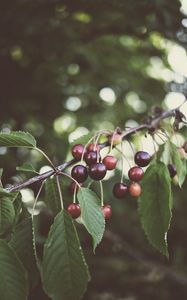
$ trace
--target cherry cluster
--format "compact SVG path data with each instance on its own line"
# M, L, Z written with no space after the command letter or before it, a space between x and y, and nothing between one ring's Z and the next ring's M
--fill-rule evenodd
M70 185L70 190L72 194L76 194L80 186L87 180L88 176L93 180L97 181L101 181L105 176L107 172L116 168L117 162L117 158L112 155L107 155L102 159L100 153L101 148L99 144L89 143L86 148L83 144L77 144L72 147L72 155L76 160L81 162L73 167L71 171L71 175L74 180ZM142 179L144 175L143 167L147 166L150 162L151 158L150 154L144 151L140 151L135 154L134 160L136 165L129 169L128 174L130 184L122 182L118 182L114 185L113 190L113 194L116 198L123 199L129 194L134 197L139 197L141 193L141 186L139 183ZM80 216L81 210L79 204L75 203L71 203L67 209L71 216L76 219ZM122 141L121 134L116 133L108 137L108 144L114 146L119 145ZM105 219L109 219L112 214L112 210L111 206L107 204L103 204L101 208L103 212ZM84 161L84 164L80 163Z

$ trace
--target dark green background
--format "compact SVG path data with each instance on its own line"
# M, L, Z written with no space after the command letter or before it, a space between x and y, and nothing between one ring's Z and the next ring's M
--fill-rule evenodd
M112 130L117 126L124 128L125 122L130 119L142 122L152 106L161 104L169 87L164 81L151 78L147 72L151 57L159 57L168 68L166 51L156 46L152 40L165 38L179 43L177 32L185 47L185 29L181 27L181 21L184 16L180 13L180 3L175 0L123 0L88 0L69 0L65 1L47 0L38 0L32 1L24 0L4 1L0 2L0 111L1 129L27 130L37 137L39 146L57 163L61 163L65 160L68 149L68 135L78 127L82 126L93 132L108 123ZM130 199L123 203L112 199L108 181L105 188L106 201L112 202L114 212L112 220L108 222L107 228L121 237L119 243L106 238L98 249L94 258L90 252L90 241L87 241L87 235L83 232L83 245L88 257L93 279L89 286L85 300L129 300L154 299L166 300L185 299L187 290L187 265L186 239L187 229L186 215L187 211L185 186L181 192L177 187L174 194L175 209L169 236L170 261L166 260L148 244L140 225L135 202ZM26 160L32 162L38 169L46 162L32 158L28 152L12 150L0 156L0 166L5 169L3 183L15 181L15 167ZM143 113L136 113L124 98L131 91L136 92L147 105L147 110ZM74 121L72 126L60 134L54 130L54 120L64 116L70 116ZM99 91L105 87L111 87L115 92L117 99L114 105L109 105L99 98ZM81 106L75 113L66 109L66 100L71 96L81 98ZM29 299L47 299L40 294L40 286ZM47 228L48 218L44 216L43 226ZM129 245L123 245L123 241Z

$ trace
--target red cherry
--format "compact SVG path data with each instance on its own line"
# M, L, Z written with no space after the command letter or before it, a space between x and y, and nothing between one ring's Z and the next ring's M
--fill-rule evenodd
M84 159L88 166L89 164L89 166L97 162L98 158L100 161L100 153L99 155L97 151L91 151L87 153L86 154Z
M124 183L116 183L113 188L113 195L117 198L122 199L120 198L125 198L125 197L128 193L128 186Z
M74 194L76 188L76 194L78 192L79 188L78 184L76 182L72 181L69 186L69 190L72 195ZM79 183L80 186L82 186L82 183Z
M105 165L102 163L96 163L92 165L91 166L89 170L89 174L92 179L96 180L100 180L104 178L106 174L107 170Z
M88 172L86 167L82 165L77 165L75 166L74 166L71 172L71 176L78 182L81 183L85 181L86 181L86 180L88 176Z
M110 219L110 218L112 214L112 209L110 205L106 204L104 204L101 208L102 211L105 219Z
M92 144L88 144L87 148L86 148L88 152L90 152L94 151L95 153L95 151L98 152L99 152L101 148L100 147L98 144L90 143Z
M142 190L140 184L136 182L134 182L130 184L129 188L129 192L131 196L135 197L139 197L141 193Z
M81 210L79 204L73 203L69 204L69 205L67 209L68 212L72 217L73 218L75 219L79 217L81 213Z
M111 135L108 137L108 141L110 145L111 143L114 147L115 146L121 143L122 142L122 138L121 134L117 133L115 133Z
M128 173L129 179L131 179L133 181L137 182L141 180L142 180L143 176L144 176L144 172L142 168L135 166L136 167L132 167L131 170L130 168Z
M81 160L83 152L84 152L84 145L81 144L77 144L73 146L71 152L72 150L72 153L73 157L77 160Z
M135 162L138 166L143 167L147 166L150 162L151 161L151 157L149 153L144 151L138 151L135 155L135 159L134 157Z
M105 166L106 166L107 170L111 170L115 169L117 162L117 161L116 157L109 155L105 157L104 157L103 161L102 161Z

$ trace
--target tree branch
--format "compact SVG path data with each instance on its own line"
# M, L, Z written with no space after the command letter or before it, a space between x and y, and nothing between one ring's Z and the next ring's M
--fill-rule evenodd
M122 139L125 140L125 138L138 132L143 130L147 130L149 134L150 133L151 133L158 129L161 121L164 119L171 117L181 116L181 120L183 115L179 112L178 107L177 109L173 109L168 111L164 111L160 113L160 115L155 117L148 121L143 124L139 125L139 126L128 129L122 132ZM6 188L7 191L12 192L18 191L37 182L43 181L52 176L53 175L58 174L58 172L62 172L63 171L77 162L77 160L73 159L60 165L55 168L57 170L51 170L44 173L40 175L35 176L29 179L22 183L19 183L10 187ZM109 146L109 142L107 142L99 145L103 148Z

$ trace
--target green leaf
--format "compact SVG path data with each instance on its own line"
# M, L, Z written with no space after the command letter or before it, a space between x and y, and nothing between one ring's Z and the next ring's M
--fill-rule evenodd
M18 166L16 168L17 171L29 172L38 174L38 172L36 172L36 171L32 165L27 163L22 164L24 165Z
M139 211L142 225L145 232L151 244L162 253L168 257L167 242L167 232L169 228L171 216L171 205L172 200L171 193L171 182L170 177L167 166L161 162L157 162L149 167L146 172L142 181L142 192L141 196L139 200Z
M37 267L33 249L32 222L31 218L27 218L19 223L15 228L15 230L11 237L9 244L13 249L28 272L28 276L30 285L30 288L33 288L37 284L39 277L39 273Z
M14 252L11 248L5 241L1 240L0 241L0 299L5 300L25 300L27 299L28 291L27 278L27 274L22 264Z
M0 148L1 146L10 147L36 147L36 141L32 135L26 132L18 131L13 131L9 133L1 132L0 133Z
M87 230L91 235L93 239L93 242L94 252L96 247L99 244L102 239L104 233L105 227L105 220L103 214L101 210L100 200L94 192L87 188L81 188L78 192L78 200L80 204L81 208L81 217L83 221L83 223Z
M45 201L48 207L53 213L55 215L61 210L61 206L58 189L57 186L56 178L54 177L52 178L48 178L45 183Z
M73 141L72 143L71 141L71 146L78 144L81 144L86 145L88 142L93 136L93 134L89 132L88 134L83 135L80 137L74 140Z
M18 193L12 193L12 194L7 192L4 189L0 188L0 235L2 235L12 227L10 226L13 226L15 218L15 212L13 202L15 198L16 198Z
M50 230L49 235L45 244L44 249L44 253L42 267L43 267L42 272L43 285L46 292L51 299L56 300L77 300L81 299L86 289L89 278L90 280L88 268L84 258L83 254L78 237L77 232L72 219L65 211L61 211L55 218L55 220Z
M180 188L184 182L187 173L186 164L186 160L181 158L180 154L177 149L176 145L171 142L170 141L171 157L172 163L176 166L178 179Z

